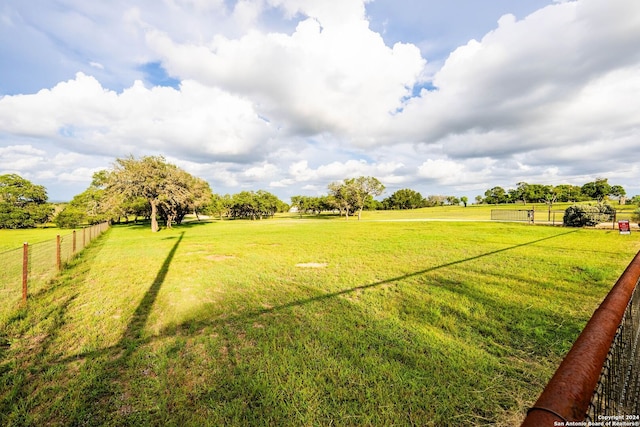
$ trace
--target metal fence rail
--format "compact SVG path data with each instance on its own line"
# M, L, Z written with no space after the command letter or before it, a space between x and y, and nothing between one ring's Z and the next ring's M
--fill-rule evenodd
M630 417L640 416L639 405L640 396L639 381L638 335L640 334L640 291L636 291L640 280L640 251L632 261L593 315L528 414L522 425L524 427L538 427L560 425L565 425L569 422L600 422L608 417L621 417L624 422ZM640 419L630 420L640 424Z
M64 265L88 245L92 241L108 229L109 224L105 222L68 233L64 235L59 235L54 239L34 244L25 243L22 248L7 251L0 253L0 319L12 311L21 300L26 300L27 294L33 294L43 289L51 279L55 277Z

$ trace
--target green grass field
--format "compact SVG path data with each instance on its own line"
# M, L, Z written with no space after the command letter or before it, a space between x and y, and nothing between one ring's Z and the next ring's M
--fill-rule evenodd
M287 217L275 220L192 223L153 234L144 226L114 226L73 261L59 279L32 297L25 308L17 308L0 327L0 425L508 425L516 425L540 392L598 304L640 248L638 232L626 237L610 230L588 230L482 222L375 221L394 217L365 216L363 221Z
M16 250L22 247L23 243L36 244L48 240L55 239L57 234L66 235L72 232L71 230L64 230L54 227L48 227L46 228L24 229L14 230L0 229L0 253L11 250Z

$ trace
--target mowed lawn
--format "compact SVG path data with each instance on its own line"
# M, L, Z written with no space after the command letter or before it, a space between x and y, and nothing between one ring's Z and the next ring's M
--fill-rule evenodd
M194 223L153 234L143 226L115 226L83 252L56 281L30 299L27 308L19 309L0 327L0 425L427 425L516 425L523 418L588 319L640 247L638 232L626 237L610 230L589 230L496 223L394 222L293 219Z

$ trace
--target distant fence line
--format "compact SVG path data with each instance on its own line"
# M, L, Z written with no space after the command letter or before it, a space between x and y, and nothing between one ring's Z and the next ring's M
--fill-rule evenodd
M563 224L565 210L556 210L514 209L491 209L491 220L513 222L525 222L533 224L537 223L546 224L559 225ZM617 220L630 220L634 211L623 210L617 211L613 214L600 214L598 220L602 223L611 222L612 228L615 228Z
M564 211L556 210L516 209L491 209L491 220L515 222L540 223L549 223L553 225L563 223Z
M34 244L24 243L22 248L7 251L0 253L0 263L2 267L0 274L0 313L12 309L21 299L24 303L29 295L38 291L61 270L64 264L70 260L88 245L92 241L109 228L109 223L105 222L78 230L74 230L70 233L65 235L59 235L54 239Z

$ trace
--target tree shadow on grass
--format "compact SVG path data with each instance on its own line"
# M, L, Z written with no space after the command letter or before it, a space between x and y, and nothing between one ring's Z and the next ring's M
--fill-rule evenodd
M184 232L182 232L163 263L154 280L136 309L131 320L128 325L120 341L116 346L130 348L130 344L141 338L142 332L147 321L161 287L165 280L171 263L180 244L184 236Z
M182 232L166 257L155 278L139 303L120 340L113 346L93 352L63 360L64 364L84 357L87 363L95 364L98 372L93 372L88 380L83 386L83 392L78 394L80 401L75 402L76 409L72 423L86 425L100 425L106 422L111 414L123 410L117 407L117 395L123 393L120 389L121 375L130 363L130 359L141 345L148 341L143 338L144 329L158 295L165 280L175 254L184 236L184 232Z
M34 297L30 304L38 304L53 303L34 321L45 326L45 332L30 338L21 338L22 343L32 349L19 355L20 359L13 362L2 360L9 356L8 346L4 345L0 349L0 380L12 384L11 390L0 390L0 425L26 425L33 424L33 415L29 409L37 395L31 382L40 383L39 377L45 375L48 370L62 363L67 371L74 364L81 372L76 372L76 378L70 377L64 380L70 382L63 396L58 396L64 406L70 407L65 416L65 423L73 425L101 425L113 410L114 395L119 386L120 375L128 364L131 356L141 344L146 341L142 339L143 331L176 252L184 236L182 232L166 257L156 276L141 300L118 343L113 346L79 356L64 358L48 355L48 349L57 337L60 329L68 322L67 313L70 305L78 296L77 292L70 295L64 293L65 288L74 283L89 271L91 263L80 257L77 261L80 272L69 278L62 278L59 285L55 285ZM19 312L11 322L15 323L23 320L32 323L35 319L30 319L29 312L25 311L20 317ZM28 376L18 372L18 365L30 366ZM57 290L63 293L58 295Z

